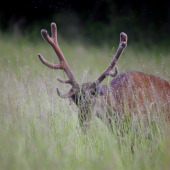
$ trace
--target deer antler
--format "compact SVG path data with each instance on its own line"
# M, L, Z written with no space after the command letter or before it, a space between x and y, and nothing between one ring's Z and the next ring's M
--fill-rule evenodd
M57 90L57 94L62 98L69 98L73 95L74 95L76 90L72 89L74 88L70 89L70 91L69 92L65 94L61 94L58 88L55 90Z
M127 44L127 36L126 34L122 32L120 35L120 43L117 51L108 68L95 80L96 84L100 84L109 74L111 77L115 77L116 76L118 72L118 68L116 67L115 66L116 64L122 53L125 48L126 48ZM114 67L115 67L115 72L113 73L112 71Z
M53 48L58 57L60 63L58 64L54 64L50 63L43 58L41 54L38 54L38 56L41 62L48 67L52 69L63 69L67 75L68 76L68 80L63 80L59 78L57 78L57 80L63 83L68 83L72 85L74 88L79 87L79 86L75 79L71 70L68 65L62 52L60 49L60 48L57 41L57 28L55 23L51 23L51 29L52 37L50 38L48 34L47 30L43 29L42 31L41 29L41 34L45 41L49 43ZM57 91L60 97L61 96L62 96L59 91L58 89ZM69 94L65 95L63 96L69 96Z

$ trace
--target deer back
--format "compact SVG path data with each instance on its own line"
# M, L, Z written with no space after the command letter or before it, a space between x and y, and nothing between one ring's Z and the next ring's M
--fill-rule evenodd
M125 72L121 74L111 81L107 86L103 86L102 88L102 92L104 100L109 109L113 109L115 112L119 113L124 114L128 113L130 116L148 112L148 108L150 110L159 111L164 113L168 113L170 111L169 107L170 97L170 82L163 79L159 77L152 75L134 71L132 72Z

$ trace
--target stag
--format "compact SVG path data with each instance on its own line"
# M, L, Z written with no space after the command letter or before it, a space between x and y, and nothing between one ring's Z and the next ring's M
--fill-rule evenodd
M65 99L68 98L72 100L77 105L78 109L78 115L80 126L83 130L88 128L90 123L93 116L94 115L103 120L106 125L112 129L112 122L113 116L123 117L127 115L131 118L135 116L139 117L144 115L149 111L147 110L157 111L161 113L164 113L165 117L169 119L169 109L170 87L170 82L167 81L156 76L140 72L133 71L125 72L121 74L112 80L108 85L104 86L98 85L108 76L115 77L118 72L118 68L115 66L123 51L127 45L127 35L123 31L120 35L120 41L118 49L111 62L107 69L93 82L88 82L81 85L78 84L70 68L67 63L65 58L62 52L59 47L57 40L57 28L55 23L52 23L51 26L52 37L49 37L48 33L45 29L41 30L41 34L45 41L47 41L53 48L59 59L59 64L52 64L47 61L43 58L41 54L38 54L39 59L43 64L52 69L62 69L67 75L68 79L64 80L59 78L56 79L62 83L67 83L72 86L68 93L62 95L57 87L57 92L60 97ZM111 71L115 68L114 72Z

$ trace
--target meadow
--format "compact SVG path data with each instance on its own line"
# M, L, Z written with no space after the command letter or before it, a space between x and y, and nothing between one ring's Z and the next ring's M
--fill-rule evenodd
M161 169L165 170L170 168L170 134L170 125L160 118L159 122L149 123L146 127L142 122L120 121L119 128L113 127L116 133L112 134L109 130L98 118L94 118L89 131L85 135L81 130L78 123L77 109L74 104L70 105L68 100L60 99L56 92L56 87L60 88L62 92L66 92L71 87L68 85L64 85L57 81L56 77L66 78L65 72L57 70L52 70L43 65L38 59L37 54L41 53L49 62L58 63L58 59L53 50L43 39L39 39L32 41L26 37L13 38L13 36L0 34L0 134L0 169L34 170L39 169L83 170L85 169L126 170ZM68 41L59 36L58 41L64 55L77 80L80 84L84 82L96 79L108 66L113 54L116 52L119 41L119 35L113 40L114 50L110 45L104 44L98 47L95 45L84 43L80 41ZM140 71L156 75L170 81L169 73L170 75L170 50L168 46L153 44L147 47L139 43L135 44L129 44L118 62L119 74L125 71ZM106 84L112 80L108 77L102 84Z

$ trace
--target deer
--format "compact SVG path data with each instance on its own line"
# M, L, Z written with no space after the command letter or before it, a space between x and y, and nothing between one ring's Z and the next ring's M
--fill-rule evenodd
M166 119L170 120L170 116L169 113L170 109L169 105L170 93L170 82L159 77L149 74L141 72L133 71L129 71L121 73L117 76L118 72L118 68L116 64L124 50L127 46L127 36L124 32L120 33L120 42L117 51L109 65L106 69L97 79L92 82L83 83L82 86L78 84L70 68L67 63L65 58L58 44L57 37L57 27L55 23L51 23L51 29L52 37L49 36L47 30L43 29L41 30L41 34L45 41L49 43L52 47L57 55L59 60L59 64L53 64L44 59L42 55L38 53L38 58L43 64L52 69L59 69L64 70L68 78L66 81L57 77L57 80L62 83L66 83L72 86L70 90L66 94L62 94L57 87L57 93L61 98L66 99L70 99L77 105L78 109L78 118L80 127L85 131L89 128L92 119L95 115L102 120L109 128L109 129L113 130L112 119L117 117L122 118L128 115L131 120L135 116L140 118L145 115L148 111L152 110L154 115L154 111L158 111L166 117ZM99 84L108 76L115 77L108 85L102 86ZM112 71L114 68L114 72Z

